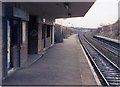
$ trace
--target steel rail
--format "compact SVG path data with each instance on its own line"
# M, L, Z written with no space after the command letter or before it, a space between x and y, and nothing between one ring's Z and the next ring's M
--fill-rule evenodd
M105 60L102 59L102 61L106 61L104 60L108 61L105 63L110 63L107 65L111 64L112 67L115 67L113 68L117 71L115 72L119 71L120 71L120 68L118 67L104 55L90 43L83 35L82 38L79 36L80 42L82 43L83 47L87 53L90 59L90 61L91 59L93 63L97 70L100 74L101 77L102 75L102 78L106 84L106 85L110 86L112 83L112 81L116 83L115 80L110 79L109 81L107 77L105 77L105 75L102 70L99 69L99 67L95 61L92 57L92 56L88 50L88 47L87 49L84 43L83 44L84 41L87 42L88 45L94 49L94 52L95 50L98 54L102 55L100 56L103 57ZM111 75L111 73L113 73L112 71L110 74L110 71L107 73ZM109 68L111 68L110 66ZM104 66L104 68L105 68L105 67ZM120 72L118 72L118 73L119 73ZM120 82L120 81L119 80L119 82Z

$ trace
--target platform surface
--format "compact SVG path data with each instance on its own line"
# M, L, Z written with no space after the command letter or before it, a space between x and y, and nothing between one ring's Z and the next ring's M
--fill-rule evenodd
M110 41L117 43L119 43L120 45L120 41L116 39L109 38L104 36L99 35L95 35L96 37L104 39Z
M17 71L6 79L6 80L3 81L3 85L97 85L97 83L94 77L87 60L80 45L79 39L78 38L76 34L73 35L69 37L70 38L64 40L64 43L55 44L54 46L47 50L46 54L43 56L33 64L31 66L21 69Z

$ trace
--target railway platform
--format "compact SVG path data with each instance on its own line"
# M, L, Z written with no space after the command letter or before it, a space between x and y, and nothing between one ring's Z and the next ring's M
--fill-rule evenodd
M110 41L114 43L120 44L119 40L110 38L103 36L99 35L95 35L95 37L100 38L105 40Z
M13 76L13 74L8 77L3 81L3 85L100 85L99 81L96 76L94 71L84 52L79 41L77 34L75 34L66 39L65 39L63 43L56 44L48 50L47 50L45 55L39 58L39 60L38 60L30 66L22 69L17 70Z

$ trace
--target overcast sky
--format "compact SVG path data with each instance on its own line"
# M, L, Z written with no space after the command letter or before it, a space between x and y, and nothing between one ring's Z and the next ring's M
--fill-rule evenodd
M116 22L118 19L118 3L120 0L96 0L96 1L90 9L86 14L84 17L71 18L65 19L60 19L56 20L56 23L61 24L67 26L83 27L88 27L92 28L92 27L96 28L94 27L99 27L101 25L111 24Z

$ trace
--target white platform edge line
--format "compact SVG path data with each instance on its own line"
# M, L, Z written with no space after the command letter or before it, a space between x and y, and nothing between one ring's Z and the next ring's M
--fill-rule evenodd
M99 79L98 78L98 77L93 67L88 58L87 54L86 54L84 49L83 48L81 44L80 45L85 56L85 58L86 58L91 70L94 77L97 83L97 85L102 85Z

